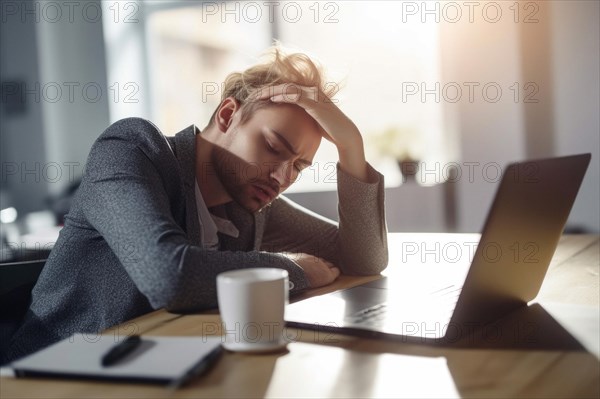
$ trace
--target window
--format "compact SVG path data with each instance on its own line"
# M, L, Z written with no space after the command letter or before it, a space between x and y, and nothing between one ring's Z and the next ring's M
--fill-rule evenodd
M325 2L296 2L288 1L282 3L282 11L287 6L290 12L278 14L282 20L279 26L279 37L284 43L292 45L317 55L334 75L344 78L337 105L356 123L364 138L368 160L384 173L387 185L394 186L401 184L401 178L396 161L390 157L382 157L376 146L385 132L395 131L405 141L415 135L415 140L410 142L392 142L387 144L393 152L402 150L403 146L414 146L415 156L422 161L439 161L445 157L442 141L441 104L429 101L423 103L419 95L407 95L421 87L421 82L431 82L430 88L438 81L438 28L436 23L422 23L418 18L412 18L402 23L402 2L378 1ZM317 164L287 191L304 191L318 189L332 189L324 185L315 185L315 174L322 181L327 174L328 165L336 159L335 147L331 145L321 146L314 162L327 167L314 174ZM293 6L288 4L301 4L303 17L294 22Z
M219 102L222 83L228 73L246 68L277 38L285 45L305 51L319 58L329 72L332 82L341 81L341 90L336 99L338 105L356 124L363 134L368 160L386 176L386 186L399 185L402 181L396 158L403 149L412 148L412 157L423 162L446 162L454 157L442 124L443 107L440 102L422 100L422 92L433 89L439 80L439 66L438 23L424 23L418 18L403 18L402 2L378 1L324 2L287 1L267 2L169 2L143 1L145 60L142 64L148 85L146 113L166 134L174 134L193 123L203 129ZM288 192L334 190L336 185L322 183L329 181L337 156L334 146L324 140L313 164Z
M201 129L207 124L220 99L222 83L229 72L242 69L255 62L257 56L271 43L271 28L267 19L253 23L236 10L236 4L209 2L203 6L202 2L187 2L185 7L181 7L182 2L172 8L162 3L162 7L153 10L153 2L148 2L146 6L149 12L146 28L148 48L148 67L152 91L152 110L153 120L167 134L174 134L193 123ZM222 17L220 7L234 12Z

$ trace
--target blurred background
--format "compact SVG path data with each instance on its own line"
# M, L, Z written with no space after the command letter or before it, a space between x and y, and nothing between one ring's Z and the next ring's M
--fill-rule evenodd
M461 2L431 1L273 1L2 1L1 6L0 57L1 92L0 117L1 182L0 197L3 247L3 260L35 250L42 251L51 248L83 171L91 144L110 123L130 115L150 119L168 136L194 124L203 129L219 101L222 82L227 74L253 64L274 39L318 58L327 68L331 84L341 85L336 104L355 122L364 136L368 160L386 176L387 223L390 231L435 232L479 232L503 170L508 162L591 151L592 161L566 228L567 232L600 232L600 148L599 1L483 1ZM289 192L290 198L332 219L337 219L334 147L324 144L312 165Z

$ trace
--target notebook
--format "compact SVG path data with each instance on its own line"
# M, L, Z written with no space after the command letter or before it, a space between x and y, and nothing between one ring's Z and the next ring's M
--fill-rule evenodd
M185 384L191 378L197 376L209 368L218 358L221 352L221 337L163 337L143 336L141 344L115 364L107 367L101 365L101 358L112 348L127 337L112 335L76 334L8 365L16 377L49 377L87 379L166 384L175 387Z

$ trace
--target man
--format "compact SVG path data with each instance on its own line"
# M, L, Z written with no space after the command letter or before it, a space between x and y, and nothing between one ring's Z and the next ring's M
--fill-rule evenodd
M357 128L328 97L320 69L304 54L285 54L276 46L271 61L227 77L221 103L202 133L193 125L172 137L166 137L150 122L137 118L124 119L110 126L95 142L90 152L83 179L58 240L32 293L32 303L23 323L14 336L6 360L15 359L77 332L97 332L158 308L174 312L198 311L216 306L216 275L227 270L254 267L276 267L289 271L292 294L304 289L329 284L340 274L377 274L387 266L387 247L384 211L383 177L365 162L362 138ZM339 226L279 196L312 161L323 136L338 148Z

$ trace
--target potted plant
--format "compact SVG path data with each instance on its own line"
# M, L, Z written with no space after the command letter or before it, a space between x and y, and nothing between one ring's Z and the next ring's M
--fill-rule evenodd
M405 127L392 126L381 131L368 136L370 144L375 151L381 156L391 158L396 161L403 176L403 182L410 181L414 181L418 172L419 164L422 158L422 144L420 136L416 129Z

